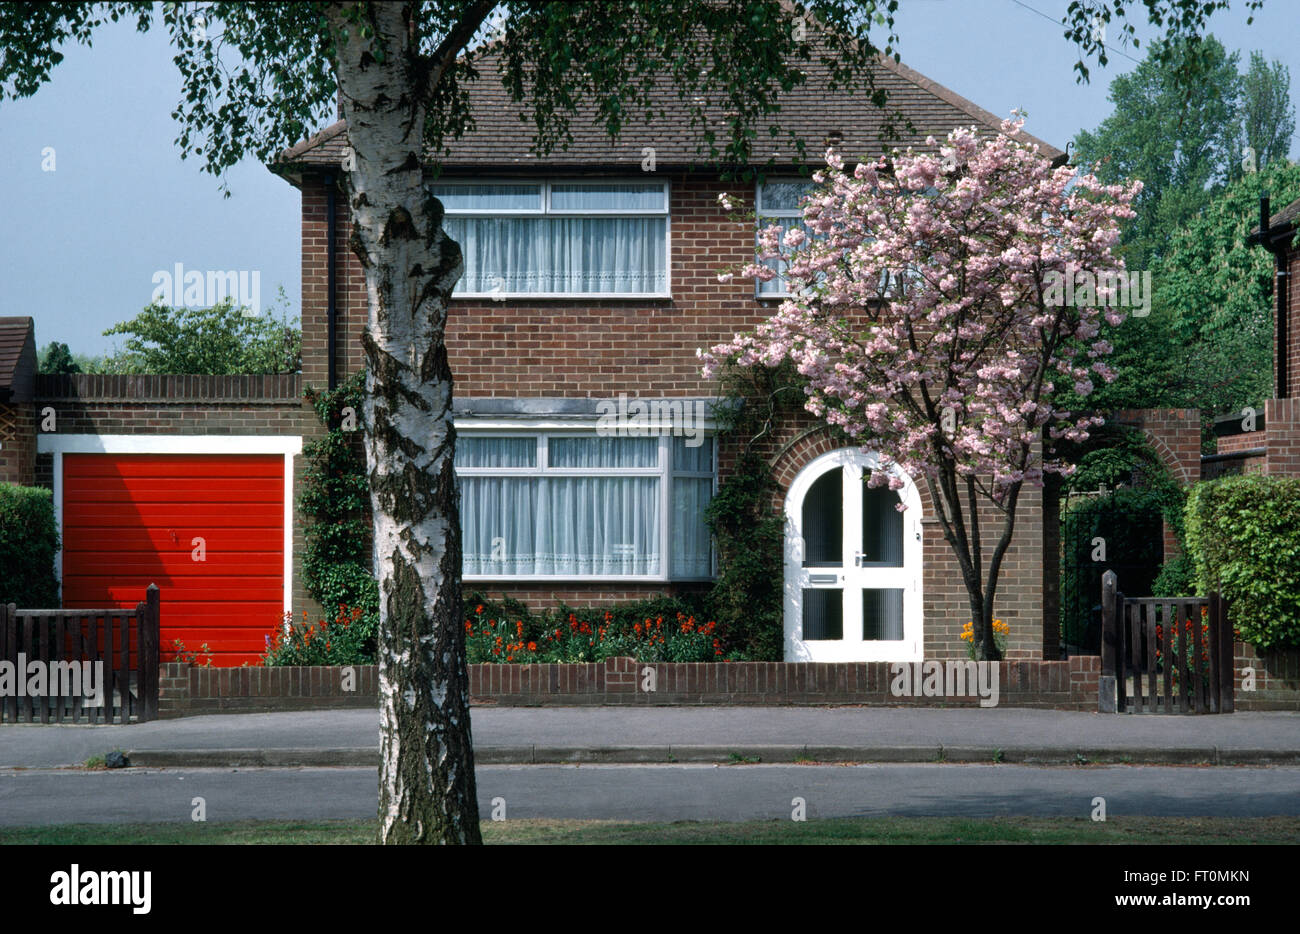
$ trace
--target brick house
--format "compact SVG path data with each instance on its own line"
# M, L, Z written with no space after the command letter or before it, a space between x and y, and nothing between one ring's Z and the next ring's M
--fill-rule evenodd
M664 117L651 127L629 126L616 142L581 112L569 148L539 159L505 91L490 79L472 89L477 128L454 142L431 185L447 210L447 227L465 251L466 269L449 310L447 341L455 384L466 588L513 596L535 606L590 605L708 589L716 561L701 513L737 454L709 415L718 388L702 378L695 352L758 324L781 299L780 283L718 282L717 273L753 257L754 225L731 220L716 199L725 190L767 219L792 218L802 188L800 156L783 135L759 144L756 158L774 160L763 185L731 181L701 163L675 92L665 88ZM349 217L336 180L349 149L341 121L289 150L273 169L302 191L302 374L291 376L35 376L27 366L10 386L0 385L0 479L51 487L64 543L59 571L66 607L136 602L151 580L163 587L163 648L180 638L191 651L207 641L225 666L255 660L281 612L317 609L301 587L302 525L292 505L302 477L302 442L323 430L301 397L306 386L330 386L360 368L367 310L363 274L348 246ZM965 657L959 631L970 616L959 572L923 489L909 482L897 495L856 482L875 455L840 444L807 416L788 418L763 444L781 490L771 506L785 519L785 657L790 660L855 661ZM807 141L811 160L830 142L845 153L873 155L973 124L996 133L1001 119L903 66L885 61L878 80L913 126L901 140L886 143L881 115L865 98L828 92L822 73L782 99L782 126ZM1027 489L999 587L997 614L1011 625L1011 658L1056 657L1056 512L1050 491ZM629 433L610 435L608 417L619 412L642 418ZM0 375L8 338L31 319L0 319ZM900 516L888 498L901 495L910 508Z
M718 388L702 378L695 352L752 327L773 312L782 283L718 282L717 273L753 259L754 226L730 220L716 200L726 190L767 219L794 218L801 187L799 156L781 136L755 156L774 160L763 185L737 183L700 164L681 103L665 88L664 117L651 127L628 127L617 141L580 113L569 149L538 158L519 122L520 109L494 81L472 89L477 128L452 144L431 187L447 209L446 226L464 250L466 269L448 313L447 343L455 381L466 588L506 594L532 605L586 604L705 589L714 566L702 509L736 456L725 437L715 439L708 405ZM873 454L843 447L808 418L792 418L765 445L782 492L772 506L786 517L790 545L805 544L808 553L786 556L786 658L809 660L901 660L966 654L958 635L969 614L960 575L923 491L909 482L905 518L889 507L895 494L856 482ZM303 381L321 385L363 366L360 333L367 315L363 273L347 245L350 224L336 181L349 147L341 121L287 152L278 170L303 192ZM1012 656L1031 657L1056 647L1055 615L1043 602L1054 586L1055 559L1044 562L1042 496L1029 490L1001 583L997 612L1010 623ZM782 125L805 140L812 161L831 143L845 153L878 154L887 149L880 113L866 100L829 92L816 71L806 86L782 98ZM880 81L915 128L896 145L924 147L927 135L943 139L954 126L974 124L996 133L1001 119L892 61L880 70ZM643 405L652 437L607 437L601 416ZM1039 142L1051 158L1062 153Z

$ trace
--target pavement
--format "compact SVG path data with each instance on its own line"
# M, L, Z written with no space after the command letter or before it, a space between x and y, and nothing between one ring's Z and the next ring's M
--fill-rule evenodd
M481 765L532 765L570 763L785 763L806 762L927 763L938 762L1056 764L1113 763L1135 764L1300 765L1300 712L1255 712L1202 716L1117 715L1049 710L988 708L572 707L503 708L479 707L471 711L476 762ZM125 751L132 767L174 768L379 766L378 713L370 709L199 716L115 726L13 724L0 726L0 769L45 769L84 765L87 759L117 749Z

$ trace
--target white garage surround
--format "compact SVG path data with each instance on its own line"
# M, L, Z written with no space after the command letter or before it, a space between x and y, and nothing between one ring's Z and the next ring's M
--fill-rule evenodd
M108 435L86 434L38 434L37 453L53 455L53 503L56 524L62 540L63 532L63 454L171 454L184 455L207 454L229 455L248 454L282 454L284 461L284 482L283 577L284 587L283 606L286 613L291 612L293 523L294 511L293 482L293 457L302 452L302 438L298 436L229 435L221 436L197 435ZM62 549L56 554L56 575L62 587Z

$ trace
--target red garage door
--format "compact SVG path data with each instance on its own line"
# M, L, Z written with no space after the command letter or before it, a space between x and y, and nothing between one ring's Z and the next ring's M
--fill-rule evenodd
M161 593L161 649L170 658L177 638L192 652L206 642L213 652L213 665L230 666L256 662L264 648L264 638L282 620L284 593L284 458L278 455L137 455L69 454L63 455L63 603L68 609L136 605L149 583L157 583Z

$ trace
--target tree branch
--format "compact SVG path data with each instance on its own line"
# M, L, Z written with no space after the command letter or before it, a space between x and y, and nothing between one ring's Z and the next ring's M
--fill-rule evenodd
M487 17L498 4L498 0L474 0L457 23L452 27L432 55L423 57L422 65L427 68L427 73L420 82L422 95L426 101L433 99L445 73L454 63L464 46L472 39Z

